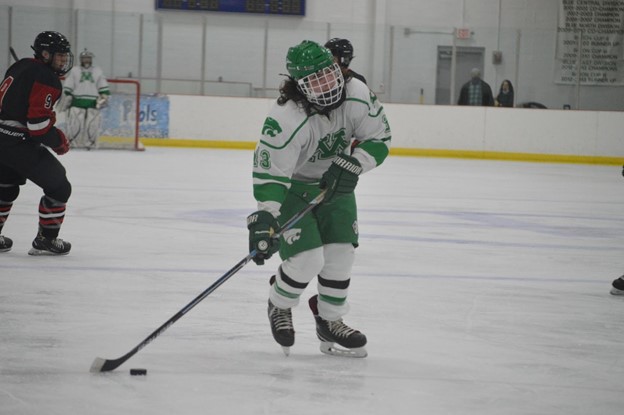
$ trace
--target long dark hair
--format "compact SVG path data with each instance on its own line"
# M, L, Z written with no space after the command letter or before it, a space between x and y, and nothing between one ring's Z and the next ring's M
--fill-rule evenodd
M509 85L509 93L513 95L514 92L513 85L510 80L506 79L501 83L501 85L499 91L499 93L503 92L503 85L506 81Z
M279 89L280 95L277 100L277 103L281 106L285 105L289 100L291 100L296 103L298 107L304 109L305 113L309 116L317 110L314 105L307 100L303 93L299 90L297 85L297 81L290 77L288 77L282 84Z
M514 90L511 81L506 79L501 84L498 95L497 95L496 99L499 103L500 106L505 107L513 107L514 103ZM503 86L506 81L509 85L509 91L506 93L503 92Z

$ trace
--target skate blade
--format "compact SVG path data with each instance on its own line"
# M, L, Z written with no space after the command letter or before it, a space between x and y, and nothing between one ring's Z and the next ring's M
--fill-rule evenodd
M620 290L615 288L612 288L610 292L613 295L617 295L624 296L624 290Z
M290 347L288 347L282 346L282 350L286 357L288 357L290 354Z
M45 250L35 249L37 248L31 248L28 253L28 255L35 256L60 256L69 254L69 250L68 252L60 253L56 253Z
M363 358L367 357L367 352L365 347L356 348L350 349L344 349L336 347L334 343L330 342L321 342L320 349L322 353L334 356L356 358Z

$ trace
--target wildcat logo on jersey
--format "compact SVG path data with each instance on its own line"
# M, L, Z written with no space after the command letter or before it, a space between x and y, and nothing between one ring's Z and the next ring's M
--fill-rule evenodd
M277 120L274 119L270 117L267 117L262 128L262 133L263 135L267 135L273 137L282 132L282 129Z
M372 104L376 104L375 103L378 99L376 95L371 91L370 92L370 101Z
M342 153L345 148L350 144L346 137L345 127L336 132L328 134L320 140L316 151L309 161L313 162L317 160L324 160L334 158L338 154Z
M295 229L290 229L286 231L282 234L282 238L290 245L293 245L296 241L300 239L301 235L301 230L302 229L299 228Z
M92 73L88 71L84 71L82 72L81 73L81 78L79 82L82 82L80 83L87 81L93 83L95 83Z

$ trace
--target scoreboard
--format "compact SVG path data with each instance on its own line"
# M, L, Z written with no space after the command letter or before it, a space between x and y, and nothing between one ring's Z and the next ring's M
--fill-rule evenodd
M208 11L248 13L257 14L284 15L305 16L305 0L155 0L157 10Z

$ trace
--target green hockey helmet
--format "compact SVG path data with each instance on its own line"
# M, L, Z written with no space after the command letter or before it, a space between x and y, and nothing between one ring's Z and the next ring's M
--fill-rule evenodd
M308 101L322 107L327 107L339 104L343 98L344 78L338 64L334 62L334 58L331 52L326 48L312 41L304 40L303 42L289 49L287 54L286 65L289 74L297 83L297 87L305 96Z
M332 53L326 48L313 41L305 40L299 44L290 48L288 51L286 59L286 67L291 77L298 80L332 65L334 62Z

